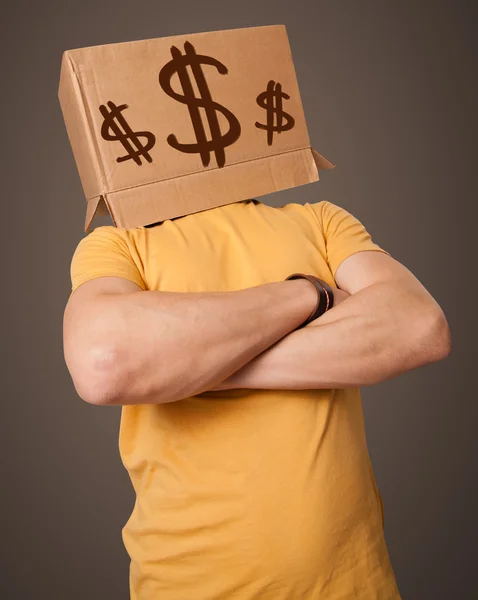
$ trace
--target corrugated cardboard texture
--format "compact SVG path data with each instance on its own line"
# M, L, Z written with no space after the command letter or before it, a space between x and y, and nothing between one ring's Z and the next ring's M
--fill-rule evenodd
M311 148L285 26L275 25L177 36L71 50L64 53L60 80L59 97L66 125L87 200L86 231L95 214L110 212L115 226L130 228L188 214L318 180L318 169L333 166Z

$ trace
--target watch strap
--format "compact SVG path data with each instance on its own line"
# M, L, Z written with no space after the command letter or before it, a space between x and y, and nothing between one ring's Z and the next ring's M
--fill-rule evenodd
M309 323L322 315L333 306L333 289L326 282L315 276L302 273L294 273L285 279L290 280L301 278L309 280L315 287L318 293L317 305L309 316L297 329L299 329L305 326Z

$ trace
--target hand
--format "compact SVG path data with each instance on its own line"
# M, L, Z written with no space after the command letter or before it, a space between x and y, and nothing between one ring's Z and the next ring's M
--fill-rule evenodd
M226 379L207 390L207 392L214 392L235 389L241 386L236 386L237 372L235 372Z

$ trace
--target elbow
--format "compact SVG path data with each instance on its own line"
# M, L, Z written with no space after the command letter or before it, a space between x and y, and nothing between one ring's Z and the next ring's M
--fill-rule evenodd
M446 359L451 353L452 344L450 327L442 310L433 306L432 310L422 311L415 319L408 319L401 324L398 336L401 342L397 345L391 343L384 347L384 365L388 365L383 370L375 368L382 363L376 360L372 361L374 366L373 373L367 380L362 382L361 385L373 385L387 380L417 368Z
M441 309L434 308L431 314L424 320L427 324L422 335L421 346L424 350L426 362L432 363L446 359L451 353L452 345L451 332L450 327L445 315Z
M122 385L124 379L119 354L114 348L93 348L85 352L79 361L74 359L66 360L74 386L80 398L89 404L100 406L120 404Z

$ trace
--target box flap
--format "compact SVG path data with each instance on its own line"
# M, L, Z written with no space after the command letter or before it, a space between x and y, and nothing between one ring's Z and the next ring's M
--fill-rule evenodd
M106 199L111 215L117 227L132 228L159 222L219 206L260 196L269 193L313 182L319 180L317 164L310 148L304 149L234 165L223 170L219 180L214 172L207 171L151 184L109 193ZM160 196L161 202L154 201Z
M91 226L92 222L96 216L107 216L108 214L112 217L113 223L116 227L116 223L113 214L111 210L107 205L105 197L101 196L97 196L87 200L87 204L85 222L84 231L88 232Z

